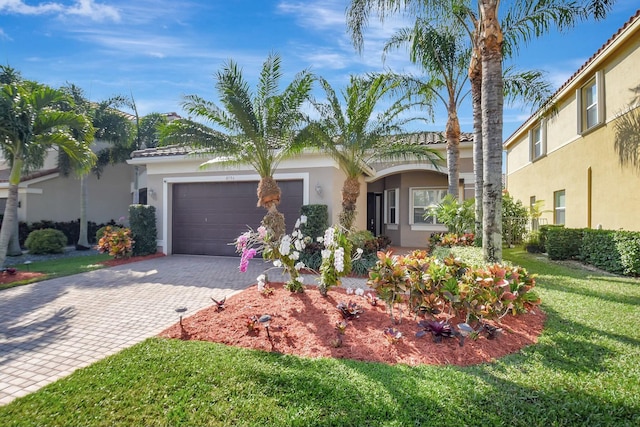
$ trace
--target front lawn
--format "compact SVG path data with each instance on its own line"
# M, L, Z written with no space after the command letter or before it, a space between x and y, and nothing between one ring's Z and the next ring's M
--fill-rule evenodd
M7 264L15 268L21 272L34 272L41 273L44 275L38 277L15 281L8 283L0 284L0 290L44 280L81 273L105 267L101 262L113 259L107 254L99 254L95 255L88 255L65 257L44 261L38 261L28 264L11 265L11 258L8 258Z
M422 425L445 426L477 425L488 426L640 426L640 282L636 279L607 276L559 265L518 250L506 251L505 258L540 274L537 288L548 316L546 328L538 344L493 363L471 367L398 366L331 359L313 360L230 347L218 344L167 340L153 338L84 369L39 391L0 408L0 426L55 425L228 425L251 426L279 425L296 426L415 426Z

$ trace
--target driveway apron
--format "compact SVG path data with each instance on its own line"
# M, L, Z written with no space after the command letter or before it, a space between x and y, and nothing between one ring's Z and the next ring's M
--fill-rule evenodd
M189 256L173 255L45 281L0 291L0 405L6 404L92 363L157 334L179 320L180 314L187 316L211 304L211 298L220 299L251 285L267 266L259 260L252 261L246 274L238 271L239 259L227 257ZM269 278L275 281L283 280L281 276L270 271ZM186 312L178 313L175 309L186 306Z

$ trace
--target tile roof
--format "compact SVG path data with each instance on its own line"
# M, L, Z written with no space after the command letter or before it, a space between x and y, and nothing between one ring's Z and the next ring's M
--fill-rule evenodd
M53 168L51 169L41 170L26 174L22 176L20 182L23 182L38 178L60 172L59 171L59 168ZM10 177L11 169L2 169L0 172L0 183L8 182Z
M174 145L160 147L154 148L150 148L139 150L132 152L131 157L134 158L144 158L159 157L174 156L185 155L193 153L195 151L190 147L186 146Z
M150 158L176 156L194 154L197 152L191 146L171 145L169 146L143 149L132 152L131 158ZM437 144L446 143L446 139L443 132L418 132L407 134L399 135L394 139L408 139L408 143L429 144ZM460 142L473 142L473 133L461 133L461 137Z

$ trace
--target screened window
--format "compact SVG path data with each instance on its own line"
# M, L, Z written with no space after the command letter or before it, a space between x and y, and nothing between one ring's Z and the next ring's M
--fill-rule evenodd
M447 194L447 189L411 188L410 191L411 202L410 217L410 224L414 224L431 225L440 224L435 214L431 209L437 206Z
M561 225L565 224L565 213L566 205L565 194L565 190L562 190L554 192L554 224Z

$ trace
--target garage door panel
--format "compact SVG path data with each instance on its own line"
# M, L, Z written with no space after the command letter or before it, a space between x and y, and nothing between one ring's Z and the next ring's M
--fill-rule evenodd
M207 182L205 183L173 183L172 226L172 252L178 254L221 255L228 256L235 255L235 248L228 244L250 227L256 230L266 211L256 206L257 198L256 194L257 182ZM282 181L278 183L282 190L283 198L278 208L284 215L290 232L299 214L303 199L303 181Z

